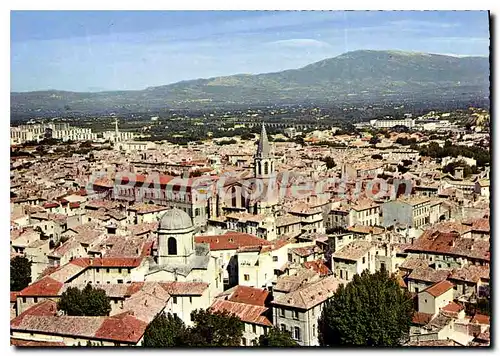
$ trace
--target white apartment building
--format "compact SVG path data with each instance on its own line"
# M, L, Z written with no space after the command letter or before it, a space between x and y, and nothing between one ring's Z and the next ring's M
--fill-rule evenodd
M411 128L415 126L415 120L413 119L394 119L390 120L384 119L376 119L374 120L370 120L370 125L377 128L390 128L396 126L405 126L409 128Z

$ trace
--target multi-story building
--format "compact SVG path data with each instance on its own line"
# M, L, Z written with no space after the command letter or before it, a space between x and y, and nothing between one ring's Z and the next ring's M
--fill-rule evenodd
M292 338L301 346L319 346L318 333L318 319L320 318L325 302L331 298L341 282L332 276L321 278L314 272L310 270L300 271L295 275L280 277L277 283L273 289L274 299L272 303L273 307L273 317L274 325L282 330L290 333Z
M439 205L436 201L432 202L430 198L424 197L410 197L412 198L394 200L382 203L382 225L388 227L397 224L405 225L411 228L417 229L429 224L437 222L439 218Z
M412 119L408 118L406 119L380 119L370 120L370 125L377 128L391 128L395 126L405 126L409 128L411 128L415 126L415 119Z

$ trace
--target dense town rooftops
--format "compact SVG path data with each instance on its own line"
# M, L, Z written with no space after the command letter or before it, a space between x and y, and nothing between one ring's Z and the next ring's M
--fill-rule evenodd
M300 223L301 219L299 217L291 215L282 215L275 218L276 227L281 227L289 225L296 224Z
M138 214L145 214L163 211L168 209L168 207L152 204L140 203L136 203L127 208L127 210L136 212Z
M148 324L148 323L139 320L133 316L133 312L129 311L113 316L94 317L80 316L57 316L55 302L49 301L44 301L28 309L22 314L14 319L11 323L11 330L34 333L51 334L76 338L97 339L136 344L141 339Z
M358 224L356 224L356 225L348 227L347 226L347 231L359 234L367 234L378 235L384 233L385 229L380 227L374 226L370 226Z
M453 269L452 274L448 277L450 280L461 281L476 283L481 279L485 279L490 280L490 266L482 266L468 265L461 268Z

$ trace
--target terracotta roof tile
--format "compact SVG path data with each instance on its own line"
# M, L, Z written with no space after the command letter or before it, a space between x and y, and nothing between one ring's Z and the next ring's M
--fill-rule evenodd
M147 323L137 319L130 312L126 312L105 319L99 328L95 333L95 337L101 339L109 339L114 341L118 341L132 343L137 343L142 337L149 323Z
M325 262L321 259L317 260L304 262L304 267L308 269L312 269L314 271L318 273L322 276L326 276L330 274L331 272L327 266L326 267Z
M272 326L271 322L264 314L267 312L268 308L266 307L241 303L219 299L216 299L210 308L213 311L227 311L237 316L244 322L254 324L258 324L264 326Z
M11 338L11 343L10 341L11 346L20 347L63 347L67 346L62 342L42 341L25 340L12 338Z
M240 303L248 304L253 305L264 306L267 299L268 299L269 294L268 290L239 285L233 288L234 290L229 299L230 301Z
M330 298L337 289L342 283L332 276L330 276L307 284L297 289L276 298L272 303L272 304L288 306L307 310L321 303Z
M124 268L131 267L137 267L142 263L142 258L128 257L105 257L103 258L79 258L72 261L69 263L84 267L105 267L103 268L112 267L120 267Z
M451 280L456 280L476 283L482 278L486 279L490 279L490 270L489 266L481 266L469 265L462 268L453 270L451 275L448 278Z
M490 261L490 245L489 241L475 240L468 238L463 238L460 236L460 232L442 232L434 230L426 230L415 242L415 243L405 250L408 252L428 252L465 257L479 260Z
M236 250L243 247L262 246L267 245L271 245L271 242L268 241L250 234L233 232L228 232L224 235L204 236L195 236L195 243L210 243L210 249L214 251L221 250Z
M412 323L414 324L421 325L425 325L429 323L433 316L433 314L426 313L420 312L415 312L413 315L412 319Z
M43 278L28 286L18 293L19 296L57 296L64 285L65 284L54 279L49 276Z
M454 314L459 312L463 310L464 308L463 306L453 301L450 301L446 306L441 309L444 312L450 313Z
M438 282L424 290L423 292L426 292L430 294L435 297L437 297L443 294L454 287L454 284L446 280L445 280Z
M17 299L17 296L19 292L10 292L10 301L11 303L15 303Z
M204 291L209 287L208 283L200 282L168 282L164 283L159 283L163 289L172 295L187 295L185 296L194 295L202 295Z
M471 318L471 323L475 323L479 324L488 325L490 324L490 318L489 316L477 313L476 313L472 319Z
M12 320L11 321L11 326L16 326L20 325L25 317L30 315L37 316L54 316L57 312L57 303L52 300L48 299L35 304L27 309L22 313Z
M361 240L355 240L344 246L339 250L332 255L333 259L339 258L340 259L352 260L356 261L357 260L366 254L373 248L372 242Z

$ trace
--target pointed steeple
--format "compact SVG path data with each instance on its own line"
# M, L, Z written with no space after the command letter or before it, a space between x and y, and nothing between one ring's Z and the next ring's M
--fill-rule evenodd
M262 127L256 156L262 158L269 157L270 153L270 147L264 123L262 123Z
M115 140L117 143L119 135L118 124L118 119L116 116L115 121Z

